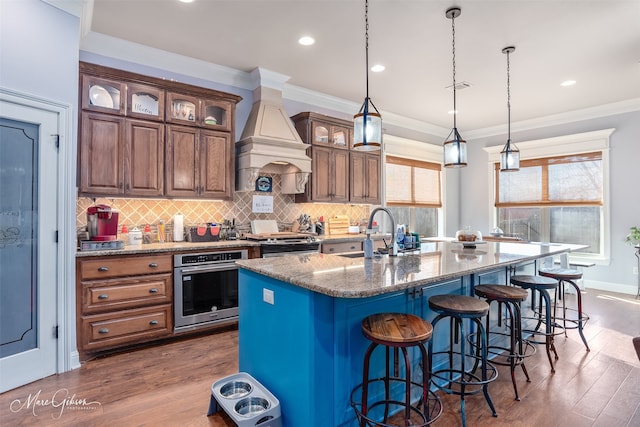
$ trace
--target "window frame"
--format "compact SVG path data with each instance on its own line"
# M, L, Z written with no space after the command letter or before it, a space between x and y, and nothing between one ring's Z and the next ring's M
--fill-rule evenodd
M602 190L603 190L601 210L600 229L600 247L598 253L591 254L581 253L571 255L571 259L577 261L593 262L599 265L609 265L611 252L610 223L610 163L609 159L610 137L616 128L610 128L596 131L521 142L517 143L521 156L521 161L546 158L580 155L596 152L600 152L602 157L603 181ZM498 213L497 198L497 177L495 165L499 160L502 145L483 148L488 154L487 174L492 196L488 202L489 218L494 228L497 224ZM524 206L520 203L513 206L502 205L503 208ZM538 206L557 206L549 202L548 204L538 204ZM564 206L577 206L572 203Z

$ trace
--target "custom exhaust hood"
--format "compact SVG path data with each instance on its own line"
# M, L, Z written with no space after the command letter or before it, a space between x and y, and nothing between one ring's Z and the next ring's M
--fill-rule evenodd
M261 173L280 174L282 193L287 194L302 193L311 171L311 160L306 154L307 145L302 142L282 104L282 88L289 77L261 68L256 68L251 73L255 86L253 93L254 102L240 140L236 144L236 191L255 191L255 181Z

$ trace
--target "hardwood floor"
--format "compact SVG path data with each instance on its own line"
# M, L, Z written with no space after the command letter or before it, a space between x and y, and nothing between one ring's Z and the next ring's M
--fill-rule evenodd
M217 334L194 338L91 360L77 370L46 378L0 395L0 425L7 426L235 426L224 413L206 417L212 383L220 378L238 371L238 335L236 329ZM584 330L592 351L586 352L576 330L569 330L569 338L556 337L556 345L559 356L555 374L551 374L544 350L539 347L537 353L526 362L532 382L527 383L520 369L517 374L521 402L514 401L508 367L499 367L500 377L489 386L498 414L497 419L492 416L481 394L467 398L467 426L627 426L640 426L640 365L632 344L632 337L640 335L640 301L631 296L588 290L583 294L585 310L591 317ZM460 405L458 396L444 396L440 394L445 410L435 426L460 426ZM57 403L66 402L66 406L50 403L53 398ZM31 406L20 407L30 400Z

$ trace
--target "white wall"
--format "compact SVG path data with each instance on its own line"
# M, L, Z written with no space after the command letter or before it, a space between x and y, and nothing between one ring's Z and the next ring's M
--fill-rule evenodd
M632 248L623 242L631 226L640 226L640 111L627 113L515 133L512 132L512 142L526 141L611 128L616 128L610 139L611 261L610 266L598 266L586 269L583 274L587 285L635 294L638 276L632 274L637 261ZM460 193L461 197L461 222L475 229L488 232L492 225L489 218L490 206L487 201L492 199L492 190L489 186L487 174L488 154L481 148L491 146L502 146L506 141L506 134L469 141L469 166L461 171Z
M76 171L77 88L78 84L78 40L80 28L80 19L39 0L2 0L0 6L0 86L10 91L49 101L54 104L69 107L69 123L61 123L62 131L68 130L71 134L67 134L60 152L64 159L44 158L42 162L56 162L60 165L67 165L65 173L61 173L60 191L75 195L74 186ZM63 280L62 291L58 290L58 302L64 301L63 313L58 313L58 320L64 328L60 341L61 345L59 369L64 370L77 366L75 323L75 282L74 278L75 264L75 218L71 216L59 220L62 238L58 248L68 248L64 253L59 253L58 277L62 274L71 280ZM75 212L75 197L61 198L59 205L66 204L66 211ZM47 285L55 287L55 283L43 283Z

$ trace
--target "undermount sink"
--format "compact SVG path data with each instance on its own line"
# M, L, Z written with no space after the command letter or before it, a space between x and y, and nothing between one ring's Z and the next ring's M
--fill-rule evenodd
M364 252L362 251L358 252L351 252L336 254L339 256L349 258L360 258L364 257Z

